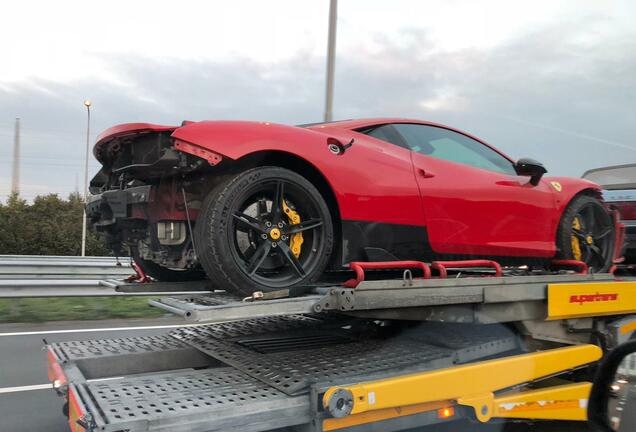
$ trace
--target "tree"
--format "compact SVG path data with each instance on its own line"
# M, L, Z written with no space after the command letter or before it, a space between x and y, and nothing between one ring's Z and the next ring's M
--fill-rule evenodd
M69 195L68 200L63 200L56 194L50 194L36 197L31 205L14 193L8 199L6 204L0 203L0 254L49 255L79 255L81 251L81 244L83 208L81 197L76 193ZM106 248L103 241L90 229L87 233L87 241L86 254L94 256L112 255L111 251Z

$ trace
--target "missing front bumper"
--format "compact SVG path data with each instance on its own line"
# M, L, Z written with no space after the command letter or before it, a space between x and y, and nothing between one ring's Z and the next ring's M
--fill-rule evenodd
M88 219L96 226L106 226L115 224L118 220L132 217L130 205L148 203L150 199L152 185L134 187L122 190L110 190L97 195L90 196L86 205L86 211Z

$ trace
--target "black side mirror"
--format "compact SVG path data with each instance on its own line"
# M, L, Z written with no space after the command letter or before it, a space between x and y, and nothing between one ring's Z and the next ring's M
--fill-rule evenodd
M547 171L545 167L539 162L533 159L527 158L523 158L518 160L515 164L515 169L518 175L523 176L530 176L530 183L534 186L538 185L539 182L542 177Z
M594 432L623 432L636 430L636 339L620 345L606 355L597 370L588 402L587 414L589 423Z

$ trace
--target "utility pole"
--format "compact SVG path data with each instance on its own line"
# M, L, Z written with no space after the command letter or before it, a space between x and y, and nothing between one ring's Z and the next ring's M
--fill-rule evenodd
M85 100L84 103L87 109L87 117L86 140L85 168L84 177L84 185L83 200L84 204L83 217L82 233L81 256L84 257L86 248L87 218L85 206L87 202L88 192L88 172L90 137L90 108L92 104L90 100Z
M326 93L324 119L325 123L331 121L333 116L333 98L334 84L335 62L336 37L337 17L337 0L330 0L328 38L327 60L326 73Z
M12 182L11 193L19 193L20 185L20 119L16 118L15 122L14 139L13 159L12 174Z

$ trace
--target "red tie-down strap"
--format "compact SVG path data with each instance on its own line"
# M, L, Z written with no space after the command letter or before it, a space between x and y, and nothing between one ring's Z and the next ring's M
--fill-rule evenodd
M142 268L134 261L132 261L131 264L136 273L135 275L132 275L127 278L126 277L126 282L147 283L152 282L151 278L150 277L146 275Z
M431 272L429 267L426 263L418 261L388 261L384 262L351 262L348 267L355 272L356 277L343 283L343 286L350 288L355 288L357 285L365 280L365 275L364 270L371 269L375 270L382 269L386 270L397 269L405 269L418 268L422 270L424 279L429 279L431 276Z
M491 268L495 270L495 276L499 277L502 276L502 269L499 263L495 261L489 260L464 260L460 261L435 261L431 263L431 268L438 271L441 278L447 278L447 268L475 268L486 267Z

